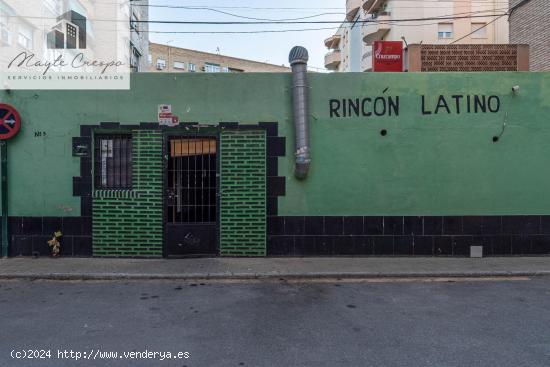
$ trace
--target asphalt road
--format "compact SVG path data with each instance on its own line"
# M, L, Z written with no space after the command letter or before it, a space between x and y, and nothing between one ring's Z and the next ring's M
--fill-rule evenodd
M550 367L550 277L527 280L439 282L391 282L387 283L357 282L294 283L280 282L235 283L191 283L166 281L112 282L0 281L0 366L177 366L181 367L250 366L407 366L470 366ZM169 352L178 358L164 359L124 359L131 352ZM21 353L37 350L42 359L12 359L12 350ZM98 352L118 352L117 359L100 360ZM59 351L68 351L64 359L59 359Z

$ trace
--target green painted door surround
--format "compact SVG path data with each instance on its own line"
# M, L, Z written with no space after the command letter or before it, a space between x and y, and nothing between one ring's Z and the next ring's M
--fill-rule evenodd
M132 172L133 182L131 190L116 191L110 190L94 190L92 199L93 205L93 215L92 219L93 233L93 256L99 257L103 256L160 257L163 253L163 164L162 160L163 144L163 133L159 130L133 130L128 132L132 135Z
M220 256L266 256L266 131L242 130L233 131L223 130L220 135L220 224L220 242Z
M9 216L80 216L80 198L72 196L72 176L79 176L79 159L71 155L71 138L79 135L80 125L95 125L103 121L117 121L124 125L156 120L157 104L171 104L173 111L181 120L212 124L222 121L237 121L243 124L254 124L260 121L279 121L279 136L286 136L286 157L279 158L279 175L286 175L286 195L279 198L279 216L305 215L541 215L550 213L548 194L550 171L546 167L550 158L550 73L380 73L310 74L312 168L305 182L293 178L293 134L290 74L251 74L229 75L199 74L132 74L132 90L125 91L0 91L0 101L14 105L22 115L22 132L9 142ZM467 96L498 96L500 104L497 112L468 112L466 102ZM378 117L374 113L376 97L386 98L386 113ZM339 117L331 113L331 100L340 101ZM344 99L352 104L343 117ZM456 108L454 96L461 96L459 113ZM389 97L395 102L399 96L398 109L389 104ZM365 103L356 114L356 100ZM520 86L519 94L511 92L514 85Z

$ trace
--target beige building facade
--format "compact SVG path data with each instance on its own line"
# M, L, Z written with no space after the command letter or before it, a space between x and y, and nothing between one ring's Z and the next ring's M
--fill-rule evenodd
M283 66L276 65L238 58L176 47L154 43L150 43L149 49L150 59L149 71L152 72L248 72L289 72L290 68Z
M372 42L379 40L396 41L405 40L407 44L509 44L508 17L504 16L493 22L497 15L506 13L508 8L507 0L358 0L347 0L346 5L347 20L352 22L343 24L334 36L324 41L329 51L325 59L325 66L331 71L370 71L372 67ZM405 19L425 19L416 21L402 21Z

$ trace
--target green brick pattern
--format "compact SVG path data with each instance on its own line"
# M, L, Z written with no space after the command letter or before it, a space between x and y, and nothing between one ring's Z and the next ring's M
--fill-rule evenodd
M220 190L221 194L220 207L220 256L266 256L266 138L265 131L251 131L222 131L220 139Z
M132 130L133 146L133 187L131 192L123 192L118 196L109 191L103 192L95 191L93 199L93 256L124 257L162 257L163 229L163 221L162 176L163 172L162 161L163 137L161 131L137 130Z

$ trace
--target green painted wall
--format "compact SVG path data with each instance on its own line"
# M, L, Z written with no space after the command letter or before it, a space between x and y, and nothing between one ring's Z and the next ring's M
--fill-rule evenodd
M163 189L162 158L163 136L160 131L135 130L130 132L132 136L132 189L118 192L113 190L95 190L93 196L93 255L97 257L105 256L162 257L163 227Z
M0 101L14 105L21 113L24 125L21 134L9 143L10 215L35 216L79 215L79 198L72 196L72 177L79 174L78 159L71 156L71 136L79 136L79 124L95 124L101 121L118 121L125 123L156 120L157 104L172 103L173 110L183 121L256 123L260 121L280 121L279 134L287 137L287 156L279 161L279 172L287 175L287 195L279 199L279 215L389 215L550 214L547 191L550 186L550 170L546 169L549 159L550 73L428 73L392 74L345 74L311 74L312 149L313 161L309 178L301 183L293 178L293 133L290 96L291 78L289 74L252 74L230 75L198 74L149 74L133 75L131 91L22 91L0 92ZM447 96L458 94L498 95L502 102L497 114L454 114L422 115L420 96L424 95L432 106L440 94ZM384 96L400 96L399 116L329 119L329 99ZM499 135L506 120L506 126L499 143L492 143L492 136ZM513 85L520 85L520 93L514 97L511 91ZM46 137L34 137L36 132L46 131ZM388 129L387 137L380 136L380 129Z
M308 182L291 184L286 197L281 200L284 214L398 215L550 214L550 170L545 169L550 161L550 120L550 73L416 73L408 74L333 75L311 79L312 109L314 117L312 132L313 166ZM328 98L381 96L387 87L386 95L400 96L401 108L399 117L329 119ZM422 115L420 95L426 95L433 105L439 95L451 96L460 94L480 94L501 96L501 112L496 114L454 114ZM492 137L500 133L506 120L506 127L499 143L492 143ZM514 96L511 89L515 84L521 87L519 95ZM387 129L388 135L384 138L380 134L381 129Z

